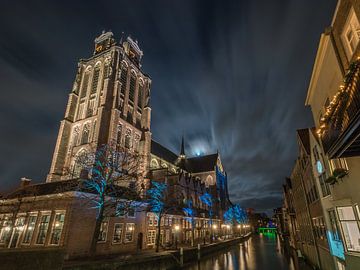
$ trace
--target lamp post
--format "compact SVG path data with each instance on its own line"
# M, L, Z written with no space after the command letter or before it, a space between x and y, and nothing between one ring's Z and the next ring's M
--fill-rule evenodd
M238 224L237 227L239 231L239 236L241 236L241 226L242 225Z
M177 250L178 238L178 233L180 229L180 226L179 225L175 225L174 229L175 227L175 247Z

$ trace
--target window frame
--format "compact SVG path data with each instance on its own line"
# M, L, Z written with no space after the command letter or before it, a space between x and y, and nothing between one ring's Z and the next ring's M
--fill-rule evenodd
M360 223L359 217L355 208L354 205L345 205L343 206L337 206L336 209L337 219L339 223L343 241L344 242L344 246L346 249L346 251L356 253L360 253L360 244L357 246L359 246L358 250L348 248L348 242L346 237L345 236L343 225L343 222L355 222L355 225L356 223L358 229L359 239L357 240L360 240L360 230L359 221ZM354 218L353 220L349 219L341 219L340 216L339 212L339 208L347 208L348 206L350 209L351 207ZM352 244L352 243L353 242L349 243Z
M41 211L40 213L38 222L37 227L35 241L34 245L40 246L44 246L45 245L47 241L46 241L48 237L49 227L51 221L52 215L51 211ZM49 220L47 223L44 240L43 243L38 243L38 239L40 234L40 230L42 223L42 218L45 216L49 216Z
M59 246L61 242L61 238L64 230L66 214L66 210L56 210L54 214L54 215L51 228L50 236L49 241L49 245L54 246ZM58 243L52 243L54 231L56 226L56 216L58 215L64 215L64 219L61 225L60 236L59 234L59 239Z
M24 233L22 238L21 245L31 245L32 241L33 242L36 229L39 216L39 213L37 212L32 212L30 213L29 214L26 223L26 228L24 229ZM30 219L31 217L35 217L35 221L33 225L32 232L30 237L29 242L25 242L26 236L28 232L30 224L29 225Z
M134 234L136 226L135 223L126 223L125 228L124 243L129 243L134 242ZM127 240L127 235L128 231L132 232L131 233L131 240ZM129 226L129 230L128 229ZM133 229L130 229L131 228Z
M123 241L124 225L124 223L116 222L115 224L114 222L114 227L112 240L112 244L116 244L114 245L121 244ZM117 242L113 241L115 240L115 236L116 228L117 225L120 225L121 229L119 230L121 231L120 236L120 240Z

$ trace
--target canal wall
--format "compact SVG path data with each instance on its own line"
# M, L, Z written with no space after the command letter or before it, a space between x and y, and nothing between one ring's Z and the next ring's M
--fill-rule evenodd
M215 252L222 250L247 240L251 236L250 232L247 236L231 239L216 243L211 244L204 246L200 246L200 251L198 247L190 248L186 248L176 251L163 252L156 254L153 253L136 256L130 256L113 260L90 261L70 264L66 264L63 268L63 270L102 270L115 269L120 270L124 269L129 270L150 270L181 269L182 266L195 262L203 257L208 256Z

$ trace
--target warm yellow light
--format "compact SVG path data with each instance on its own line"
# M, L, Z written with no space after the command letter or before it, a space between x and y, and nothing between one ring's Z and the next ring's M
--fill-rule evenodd
M180 228L180 226L179 225L175 225L175 229L177 232Z
M213 228L216 229L217 227L216 223L215 225L214 223Z

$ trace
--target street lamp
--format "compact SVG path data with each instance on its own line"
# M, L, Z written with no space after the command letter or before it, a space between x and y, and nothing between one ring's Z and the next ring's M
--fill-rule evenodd
M178 238L177 240L179 229L180 231L180 226L179 225L175 225L174 229L175 227L175 246L176 250L177 248Z

